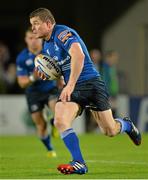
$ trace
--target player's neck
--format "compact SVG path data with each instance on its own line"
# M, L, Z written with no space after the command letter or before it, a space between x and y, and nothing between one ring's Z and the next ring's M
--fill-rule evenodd
M49 31L47 36L43 39L45 39L45 41L49 41L51 37L55 24L54 23L51 27L50 31Z
M33 48L35 49L31 48L28 48L30 52L36 55L40 53L42 48Z

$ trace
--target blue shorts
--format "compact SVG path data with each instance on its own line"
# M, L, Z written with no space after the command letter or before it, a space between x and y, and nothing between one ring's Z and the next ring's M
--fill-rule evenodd
M100 77L97 77L78 84L76 84L75 88L71 96L71 102L75 102L81 106L82 110L86 108L88 108L95 111L104 111L110 109L111 107L109 103L109 94L108 92L105 84L104 81L102 81ZM59 99L58 101L60 101Z
M57 99L58 94L58 90L56 87L50 90L48 91L50 92L32 92L26 93L27 102L29 111L31 113L42 111L45 105L48 105L48 102L53 99Z

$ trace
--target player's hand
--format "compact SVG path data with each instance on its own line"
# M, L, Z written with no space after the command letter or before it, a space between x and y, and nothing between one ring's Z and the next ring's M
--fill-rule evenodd
M44 73L42 72L37 68L35 68L34 73L35 74L37 74L35 75L43 80L47 80L47 79Z
M64 87L59 98L62 102L66 102L71 100L71 95L74 89L74 85L68 85L68 83L65 87L65 89Z
M33 74L33 76L35 80L39 79L38 72L37 73L36 69L34 69Z

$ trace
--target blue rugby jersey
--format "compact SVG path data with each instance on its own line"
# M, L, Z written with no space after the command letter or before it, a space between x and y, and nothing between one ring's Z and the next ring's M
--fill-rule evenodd
M21 51L17 57L16 61L17 71L17 76L30 76L33 72L35 67L34 63L34 59L36 55L32 54L34 53L29 52L29 51L26 47L25 49ZM56 81L44 81L40 79L38 80L37 80L30 85L30 86L26 88L26 92L47 92L53 88L56 87Z
M80 43L82 49L85 56L84 65L84 66L80 75L78 79L77 83L80 83L93 78L95 77L99 77L100 75L100 74L96 69L90 57L87 49L83 41L77 33L76 31L64 25L55 25L53 31L49 40L48 41L44 41L43 52L47 54L51 57L55 59L58 63L61 69L62 74L66 83L68 82L70 73L70 60L71 58L69 53L68 52L70 48L72 43L76 42Z

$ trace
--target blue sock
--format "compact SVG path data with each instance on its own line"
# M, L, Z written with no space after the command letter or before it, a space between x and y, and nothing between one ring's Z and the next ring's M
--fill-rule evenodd
M70 152L72 156L73 160L78 161L82 163L84 163L84 160L82 156L79 144L79 141L77 136L72 128L71 128L69 129L68 129L62 133L61 132L61 137L63 140L66 146Z
M119 122L121 124L121 128L120 133L126 132L130 132L132 127L131 128L131 124L127 121L126 121L121 118L116 118L115 120Z
M41 140L47 149L49 151L53 150L52 145L51 147L50 136L48 135L46 136L40 137Z

